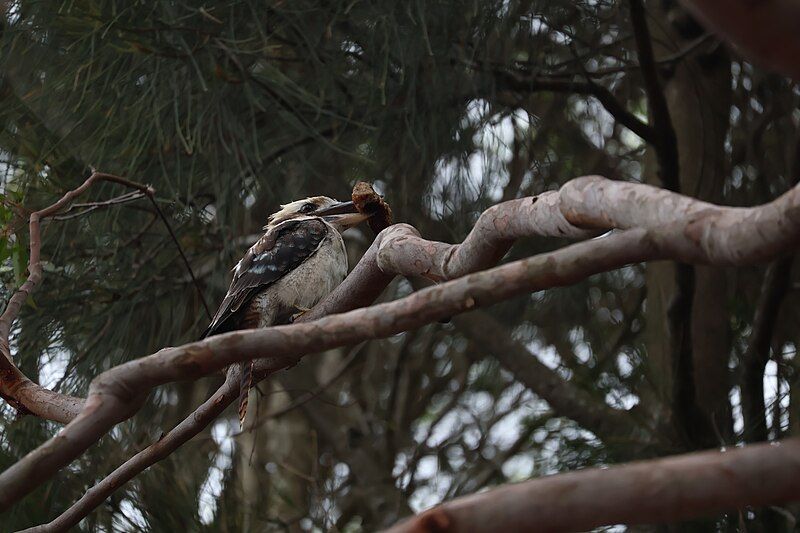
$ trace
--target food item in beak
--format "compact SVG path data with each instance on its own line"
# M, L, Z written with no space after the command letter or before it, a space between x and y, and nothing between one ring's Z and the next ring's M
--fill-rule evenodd
M391 209L381 196L377 194L371 185L365 182L358 182L354 187L352 193L352 198L356 208L360 212L370 215L368 223L375 235L393 223L393 218Z

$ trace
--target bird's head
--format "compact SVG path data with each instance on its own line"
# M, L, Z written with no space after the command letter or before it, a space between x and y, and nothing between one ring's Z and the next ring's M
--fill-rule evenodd
M321 218L330 224L339 231L342 232L369 218L369 215L359 213L352 201L340 202L327 196L315 196L282 205L280 210L270 216L264 229L268 229L288 220L315 218Z

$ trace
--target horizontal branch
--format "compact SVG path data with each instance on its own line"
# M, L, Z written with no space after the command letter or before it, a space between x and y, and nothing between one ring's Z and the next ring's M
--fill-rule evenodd
M529 236L585 238L610 229L647 229L662 257L685 262L725 265L739 265L763 261L793 248L800 240L800 186L795 187L772 202L752 208L721 207L649 185L609 180L599 176L585 176L568 181L560 190L498 204L486 210L462 244L432 242L411 234L383 241L378 254L378 264L382 270L407 275L419 275L436 280L451 279L480 269L504 254L516 238Z
M753 445L725 452L711 451L627 464L606 469L597 468L545 477L517 484L508 485L448 502L402 522L390 529L387 533L438 533L465 531L476 533L502 531L536 531L559 532L586 531L600 526L618 524L648 524L686 520L724 511L800 500L800 439L795 438L772 444Z
M65 531L73 527L117 490L149 467L166 457L203 430L238 397L240 385L239 366L232 366L223 385L188 417L161 438L126 461L89 490L77 501L60 515L49 523L27 529L24 533ZM380 234L344 281L330 294L311 310L298 318L297 322L307 322L330 314L339 313L371 304L385 288L394 277L379 270L376 261L377 251L381 238ZM255 369L253 380L257 383L271 374L269 363L259 359Z
M399 300L322 318L315 321L261 329L231 332L179 347L166 348L152 355L128 362L104 372L92 381L84 410L54 437L24 457L0 475L0 510L5 509L80 455L116 424L132 416L141 405L145 395L156 386L180 380L193 379L218 371L234 363L256 358L265 359L259 365L260 372L274 372L296 364L302 356L371 339L382 338L413 329L476 307L490 305L522 293L575 283L587 276L651 257L653 253L652 242L645 231L634 230L595 240L575 244L552 253L517 261L425 289ZM416 232L409 226L400 224L382 231L384 243L394 237Z
M582 177L567 183L560 191L502 204L485 212L463 245L451 245L423 240L411 226L397 224L381 232L376 260L381 272L371 270L365 279L385 278L393 273L420 274L439 280L461 275L500 259L513 238L529 235L588 236L595 230L616 227L633 229L565 247L554 252L506 264L425 289L400 300L304 323L224 334L203 341L167 349L108 370L93 380L82 412L54 437L0 475L0 510L8 507L87 449L117 423L136 413L149 389L172 381L194 379L251 358L262 358L257 367L261 377L294 364L305 354L400 333L476 307L490 305L525 292L572 284L591 275L641 261L670 258L690 262L733 264L762 260L786 250L800 239L800 219L797 188L765 206L747 209L718 207L645 185L609 181L599 177Z
M627 109L614 95L609 89L589 79L584 81L527 76L505 70L495 70L495 75L498 88L518 92L531 92L546 91L564 93L573 93L596 98L610 115L621 124L626 127L649 144L658 146L659 142L658 134L652 126L643 121Z

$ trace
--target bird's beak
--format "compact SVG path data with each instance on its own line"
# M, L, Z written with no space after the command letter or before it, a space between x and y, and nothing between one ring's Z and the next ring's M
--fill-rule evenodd
M368 219L370 215L358 212L355 205L352 201L338 203L323 209L316 212L315 215L319 216L332 225L341 232L358 224Z
M319 216L323 216L343 214L349 214L358 213L355 205L353 201L349 201L345 202L339 202L328 207L317 211L314 213Z

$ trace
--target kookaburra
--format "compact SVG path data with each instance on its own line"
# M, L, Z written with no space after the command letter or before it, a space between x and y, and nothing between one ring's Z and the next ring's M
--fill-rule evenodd
M317 196L283 205L280 210L269 217L264 234L245 254L233 269L233 279L226 295L211 322L201 338L234 330L267 327L290 322L294 316L311 308L343 281L348 269L347 255L341 233L367 219L368 215L359 213L352 202L339 202L326 196ZM252 362L242 364L239 404L240 428L244 422L252 379Z

